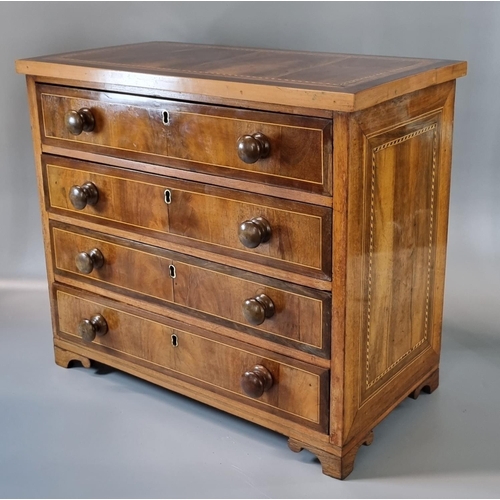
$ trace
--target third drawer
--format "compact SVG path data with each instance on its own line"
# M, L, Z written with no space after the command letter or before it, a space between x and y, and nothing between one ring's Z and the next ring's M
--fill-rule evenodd
M179 253L67 225L51 224L51 235L54 252L54 269L58 280L66 278L74 279L136 298L169 305L174 311L196 315L203 320L315 355L328 358L330 347L329 337L330 329L331 294L246 272Z

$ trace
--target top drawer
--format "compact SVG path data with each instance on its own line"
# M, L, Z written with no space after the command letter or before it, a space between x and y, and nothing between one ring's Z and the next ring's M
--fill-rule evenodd
M244 110L99 91L93 91L45 85L37 85L41 115L41 131L44 144L203 172L300 189L316 193L331 194L332 121L326 119ZM73 111L73 131L67 122L68 114ZM93 130L86 130L85 123L93 121ZM87 107L91 115L80 112Z

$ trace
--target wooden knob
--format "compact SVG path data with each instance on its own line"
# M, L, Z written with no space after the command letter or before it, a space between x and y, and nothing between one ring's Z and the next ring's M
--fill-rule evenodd
M81 186L75 185L70 188L69 197L71 203L77 210L81 210L88 205L92 206L97 204L99 197L99 193L97 187L91 182L86 182Z
M108 331L108 327L107 323L105 319L102 315L96 315L89 319L84 319L79 323L78 328L78 332L84 342L91 342L98 336L104 336Z
M254 248L258 246L262 243L266 242L270 239L272 232L270 224L267 220L261 217L256 217L241 223L238 230L238 236L241 243L248 248Z
M263 393L271 388L273 384L273 379L271 374L268 369L261 365L255 365L252 369L247 371L242 375L241 382L241 386L245 394L253 398L258 398L263 395Z
M261 294L255 297L245 300L242 307L243 315L248 322L254 325L259 325L263 323L265 319L273 316L275 312L275 307L273 301L266 294Z
M95 120L93 115L91 111L87 108L81 108L79 111L71 110L65 114L65 124L68 131L73 135L80 135L83 131L88 132L94 131L95 124Z
M260 133L256 133L252 135L245 135L240 137L237 142L238 155L241 160L246 163L251 164L256 162L260 159L268 156L270 152L270 144L268 138L264 135Z
M90 274L94 269L98 269L102 267L104 263L104 257L100 250L95 248L87 252L82 252L77 255L75 259L75 263L78 270L82 273L86 274Z

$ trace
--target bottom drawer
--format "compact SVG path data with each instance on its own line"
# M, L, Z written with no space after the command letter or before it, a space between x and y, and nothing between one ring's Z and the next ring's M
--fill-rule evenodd
M91 345L93 349L163 373L228 397L251 407L255 407L325 432L328 424L328 370L303 363L259 349L237 341L224 338L224 342L215 334L166 318L148 313L84 292L58 287L55 292L58 336L73 343Z

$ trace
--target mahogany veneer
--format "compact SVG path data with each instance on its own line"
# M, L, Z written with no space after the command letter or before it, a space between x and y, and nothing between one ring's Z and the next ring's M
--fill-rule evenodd
M77 52L17 61L17 71L26 74L50 289L56 364L67 367L74 359L89 368L91 360L97 360L289 436L291 450L307 449L318 456L325 474L342 479L351 472L359 446L373 442L373 428L406 397L436 390L438 381L449 196L455 79L466 74L466 62L286 51L155 42Z

